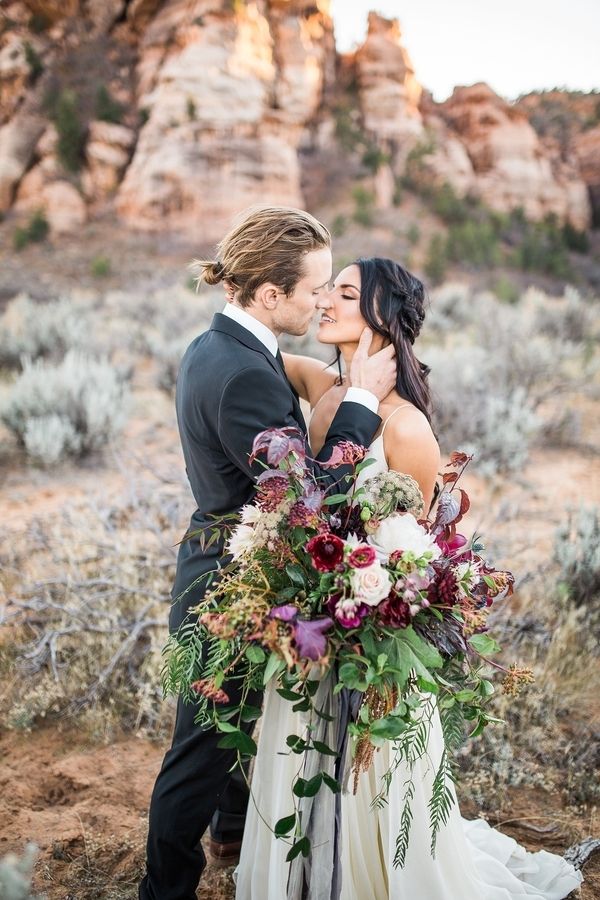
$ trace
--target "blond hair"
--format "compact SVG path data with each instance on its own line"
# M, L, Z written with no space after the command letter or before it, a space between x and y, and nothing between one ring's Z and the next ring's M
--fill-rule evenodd
M236 290L236 301L243 307L249 306L258 287L267 282L276 285L289 297L304 274L304 258L307 253L317 249L331 247L331 236L327 228L307 212L297 209L285 207L267 207L246 212L241 220L217 245L217 260L195 260L193 265L199 273L196 281L214 285L226 280Z

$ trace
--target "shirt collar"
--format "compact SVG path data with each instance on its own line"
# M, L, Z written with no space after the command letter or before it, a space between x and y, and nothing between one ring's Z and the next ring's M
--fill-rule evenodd
M277 338L273 332L265 325L253 316L240 307L228 302L221 313L230 317L247 330L251 332L261 343L263 343L273 356L276 357L278 350L278 343Z

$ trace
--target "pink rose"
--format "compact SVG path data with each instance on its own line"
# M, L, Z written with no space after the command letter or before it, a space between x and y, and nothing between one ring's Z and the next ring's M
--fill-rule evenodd
M375 606L388 596L392 587L392 583L388 571L381 566L378 560L369 566L353 570L351 574L350 581L355 600L371 606Z

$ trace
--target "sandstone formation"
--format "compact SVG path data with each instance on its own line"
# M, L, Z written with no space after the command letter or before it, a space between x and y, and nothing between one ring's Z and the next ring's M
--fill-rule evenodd
M331 19L308 3L248 3L235 15L226 12L224 3L201 2L190 5L189 0L173 0L160 7L143 37L138 70L139 105L148 111L148 120L141 130L134 155L117 197L117 209L126 221L141 229L161 229L169 218L175 226L199 237L220 232L241 209L259 201L301 206L300 174L297 150L303 126L320 105L326 73L334 57Z
M488 204L501 211L508 211L516 207L522 207L527 217L536 220L553 211L562 220L570 220L577 228L586 228L590 220L590 206L585 183L578 173L573 171L566 165L553 167L543 148L538 136L524 114L502 99L486 84L481 83L468 87L457 87L450 98L438 107L440 115L462 142L473 166L475 190Z
M409 56L402 44L400 27L397 20L388 20L371 11L368 21L368 34L364 43L355 54L355 68L364 127L381 141L386 142L397 152L405 141L423 134L423 119L418 107L422 89L415 76L414 69Z
M9 0L0 19L0 213L13 208L18 215L44 206L54 231L77 229L86 218L109 205L132 228L170 230L207 242L218 236L238 212L252 204L274 202L301 206L359 177L369 176L378 209L392 206L398 180L416 158L428 184L449 182L459 195L474 194L499 211L521 206L529 217L538 220L550 212L582 229L591 223L590 196L600 221L599 127L588 124L595 98L581 97L581 115L568 134L544 133L541 103L568 103L560 92L539 99L532 95L510 105L484 84L456 88L446 103L436 103L417 79L397 21L370 13L367 38L354 54L336 55L329 0ZM46 97L67 89L77 95L83 137L78 165L66 171ZM100 111L94 104L92 70L124 112ZM351 139L341 150L339 110L344 107ZM59 201L65 204L64 216L57 212ZM75 73L82 72L81 94Z

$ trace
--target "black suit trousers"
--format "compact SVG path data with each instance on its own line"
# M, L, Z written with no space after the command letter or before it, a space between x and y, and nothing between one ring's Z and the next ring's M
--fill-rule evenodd
M139 888L140 900L195 900L197 884L207 862L199 841L209 824L212 837L223 842L241 840L249 794L244 775L237 766L233 773L229 771L238 758L235 750L219 748L218 743L223 735L212 728L201 728L193 722L198 706L184 703L179 697L172 746L166 754L153 791L150 807L147 852L147 872ZM239 699L239 682L227 682L222 685L234 703ZM261 706L261 694L248 695L247 704ZM249 734L253 731L254 722L241 725Z

